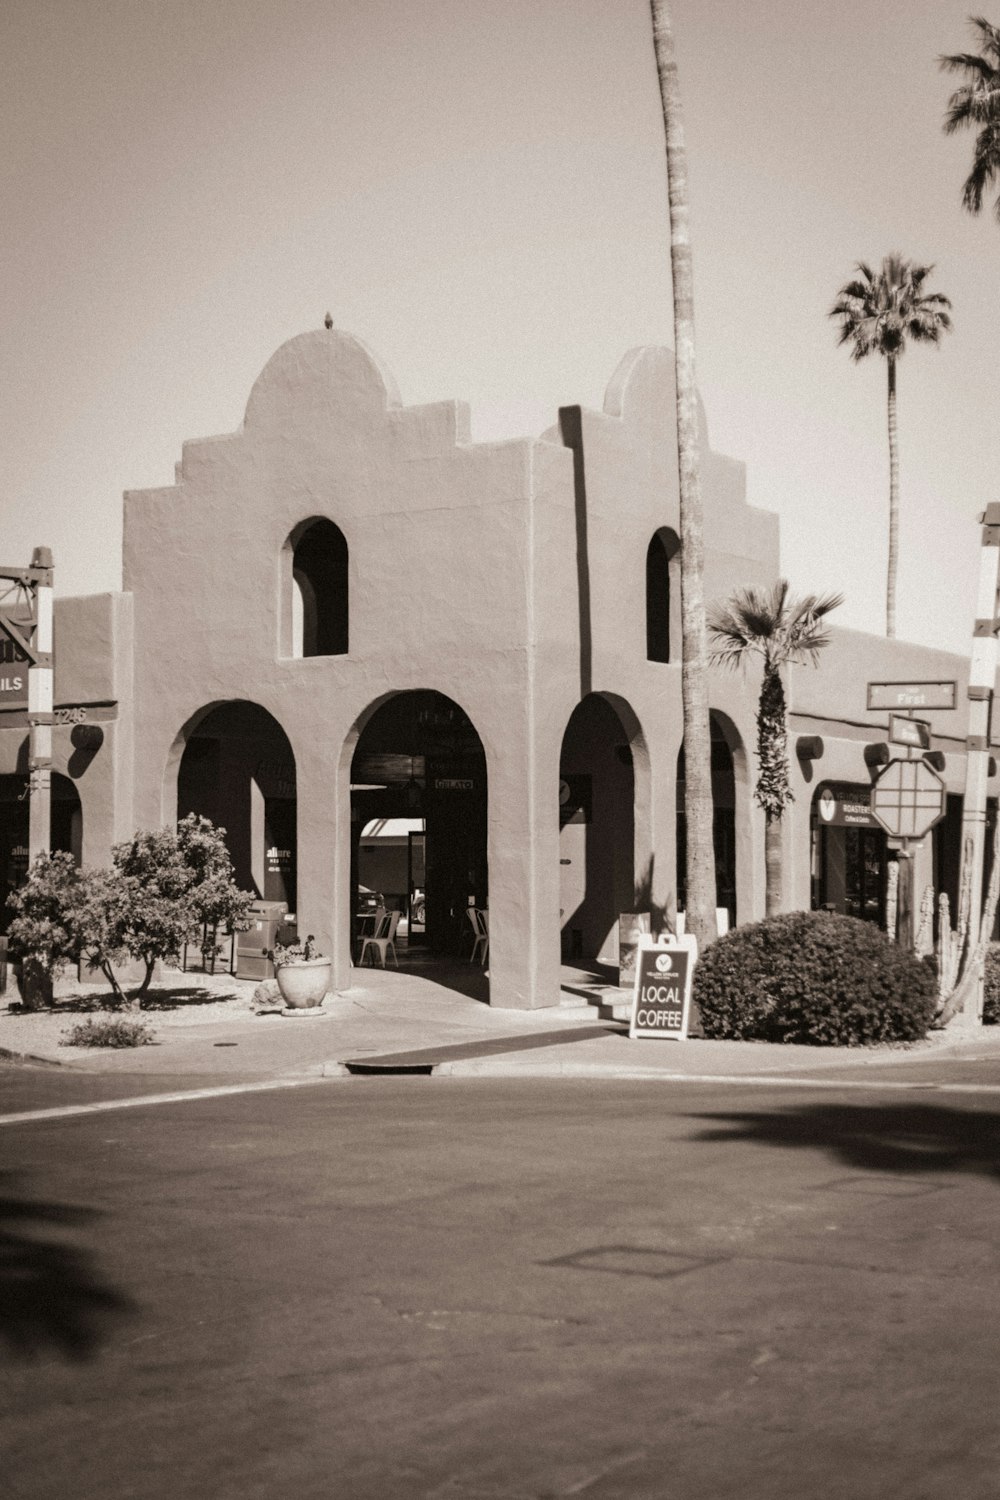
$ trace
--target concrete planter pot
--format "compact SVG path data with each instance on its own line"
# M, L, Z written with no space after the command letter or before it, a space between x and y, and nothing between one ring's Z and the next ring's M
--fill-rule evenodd
M276 969L275 977L282 999L289 1010L319 1009L331 984L332 972L332 962L328 957L292 961Z

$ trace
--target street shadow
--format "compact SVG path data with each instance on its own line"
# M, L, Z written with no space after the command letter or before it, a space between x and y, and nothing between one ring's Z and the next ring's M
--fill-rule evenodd
M16 1359L29 1360L51 1351L77 1363L95 1358L113 1319L135 1313L135 1304L102 1276L93 1253L67 1233L95 1222L100 1216L96 1211L71 1205L42 1202L15 1195L14 1173L0 1175L0 1341Z
M937 1105L904 1103L879 1107L814 1103L779 1112L730 1114L692 1117L717 1122L716 1127L700 1131L695 1139L706 1142L745 1142L758 1145L825 1151L831 1158L856 1170L898 1175L973 1173L1000 1181L1000 1114L968 1111Z

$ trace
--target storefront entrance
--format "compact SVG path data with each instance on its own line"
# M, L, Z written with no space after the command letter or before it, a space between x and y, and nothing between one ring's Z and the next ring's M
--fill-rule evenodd
M360 735L351 764L353 926L374 893L388 909L398 912L407 947L418 947L435 956L461 960L470 953L473 931L468 909L488 910L487 785L485 753L477 732L463 710L450 699L434 691L414 691L396 695L375 711ZM398 831L400 846L397 859L377 851L379 825ZM372 887L368 875L384 884Z
M812 908L841 913L884 926L889 855L885 834L870 812L871 785L827 782L818 788L813 800L812 819Z
M23 775L1 775L0 780L0 935L6 934L14 914L6 904L9 894L23 884L28 872L29 807L27 797L27 777ZM51 850L71 853L78 865L82 856L82 814L79 796L72 780L54 771L51 776Z

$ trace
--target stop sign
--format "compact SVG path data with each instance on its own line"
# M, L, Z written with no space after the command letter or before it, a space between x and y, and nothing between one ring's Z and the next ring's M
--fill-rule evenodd
M890 762L879 775L872 792L871 812L884 829L893 837L920 839L944 816L946 791L943 781L923 760L907 760L897 759Z

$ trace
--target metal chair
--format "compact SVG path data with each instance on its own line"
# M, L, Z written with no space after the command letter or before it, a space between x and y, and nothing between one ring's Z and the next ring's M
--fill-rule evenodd
M381 933L382 924L389 914L384 906L380 905L371 912L360 913L357 918L357 933L355 947L355 961L359 963L365 942L368 938L374 938Z
M477 961L477 955L481 955L481 963L485 967L489 946L488 915L484 910L469 906L467 913L474 934L472 949L469 960L471 964Z
M396 930L401 916L400 911L384 912L373 936L366 937L363 941L360 958L360 965L364 964L366 954L370 949L378 953L382 968L386 967L387 952L391 950L395 965L398 969L398 958L395 945Z

